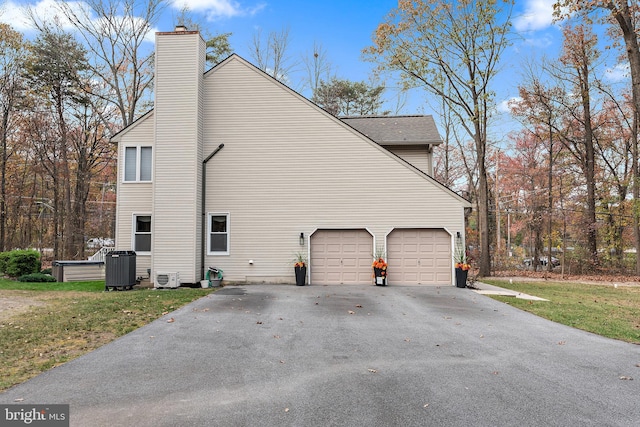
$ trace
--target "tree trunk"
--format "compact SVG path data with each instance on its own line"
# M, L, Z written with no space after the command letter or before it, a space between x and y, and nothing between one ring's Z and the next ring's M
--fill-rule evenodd
M61 166L62 170L62 179L64 183L63 194L63 213L62 217L63 249L63 256L67 258L71 257L75 257L75 227L74 210L72 204L71 193L70 166L68 156L68 138L66 126L66 121L64 116L63 95L59 87L55 95L58 119L58 123L62 162Z
M639 98L634 103L635 107L635 111L633 123L632 138L632 157L633 193L633 225L636 254L636 275L640 275L640 205L640 174L638 170L638 122L640 111L638 104Z
M585 175L587 190L587 201L586 220L587 248L589 252L591 266L596 269L599 265L597 247L596 210L595 169L595 155L593 130L591 117L590 102L589 59L585 57L581 57L581 63L577 68L581 78L579 83L581 92L584 126L584 148L583 167Z
M489 223L489 192L486 167L485 160L486 144L482 141L478 131L476 135L476 146L478 157L478 171L479 175L478 186L478 222L480 246L480 254L479 277L486 277L491 275L491 261Z
M621 2L616 2L616 8L612 5L609 7L622 32L630 67L632 84L632 98L635 111L633 123L632 159L633 181L633 221L636 255L636 274L640 276L640 172L638 168L638 128L640 112L640 50L632 13L626 0Z
M6 234L7 212L7 206L6 199L7 201L6 180L7 158L8 158L7 151L7 135L8 131L7 129L9 118L9 107L3 111L2 124L2 135L1 140L2 150L1 163L0 167L1 171L0 184L0 252L6 251Z
M552 191L553 179L553 134L551 125L549 122L549 150L548 173L548 243L548 256L547 271L552 273L553 267L551 260L553 243L552 239L553 215L553 195Z

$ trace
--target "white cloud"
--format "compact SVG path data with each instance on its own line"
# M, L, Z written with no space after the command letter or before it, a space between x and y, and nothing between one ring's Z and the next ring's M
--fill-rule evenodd
M265 7L265 3L260 3L252 7L243 7L239 2L232 0L172 0L171 3L173 8L180 10L186 7L189 10L195 13L203 13L210 22L221 18L230 18L240 16L254 15Z
M10 1L5 2L2 6L0 14L0 21L11 25L15 30L23 32L33 30L34 26L28 16L27 11L28 8L32 10L39 21L53 21L57 18L66 30L70 28L69 22L65 19L53 0L41 0L41 1L27 4Z
M56 0L41 0L35 3L25 4L18 4L10 0L0 6L0 22L4 22L11 25L16 31L26 32L36 30L29 17L27 9L32 10L37 20L41 22L56 22L60 24L65 31L75 31L76 27L71 24L56 4ZM96 18L86 3L81 1L67 1L66 4L76 11L78 16L89 16L96 26L99 27L103 18ZM151 28L145 36L145 41L154 42L154 35L158 28ZM127 19L126 23L136 26L144 25L142 18L135 18L132 22ZM117 19L121 17L111 17Z
M553 5L556 0L526 0L523 13L515 18L513 22L516 30L520 32L541 30L547 28L552 24L553 16Z
M626 63L618 64L612 68L607 68L605 71L605 75L606 79L612 82L618 82L626 80L630 78L630 67L629 63L625 62Z
M548 34L544 34L539 37L535 37L525 38L523 44L529 46L537 48L542 49L548 48L554 44L554 38Z
M510 113L511 111L511 106L512 104L516 104L522 101L522 97L510 97L512 98L502 100L497 106L497 110L502 113Z

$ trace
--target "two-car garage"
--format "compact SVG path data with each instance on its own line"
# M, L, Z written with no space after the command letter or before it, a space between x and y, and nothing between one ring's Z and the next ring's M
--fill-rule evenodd
M399 228L391 231L386 238L387 259L389 272L388 278L389 284L404 285L452 285L452 237L446 230L439 228ZM329 285L372 284L372 262L374 251L374 240L372 234L366 229L333 230L321 229L314 232L310 238L310 280L312 285Z

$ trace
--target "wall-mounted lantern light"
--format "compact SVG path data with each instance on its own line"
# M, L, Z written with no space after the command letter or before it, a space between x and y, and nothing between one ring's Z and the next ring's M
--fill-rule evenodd
M458 239L461 239L461 233L458 231L456 235L457 240Z
M301 232L299 238L299 244L302 246L304 246L305 243L304 234L305 233Z

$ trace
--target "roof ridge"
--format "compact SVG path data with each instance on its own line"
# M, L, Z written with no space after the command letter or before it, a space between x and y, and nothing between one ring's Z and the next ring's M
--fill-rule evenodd
M358 119L379 118L401 118L424 117L433 117L429 114L407 114L405 115L364 115L342 116L338 116L339 119Z

